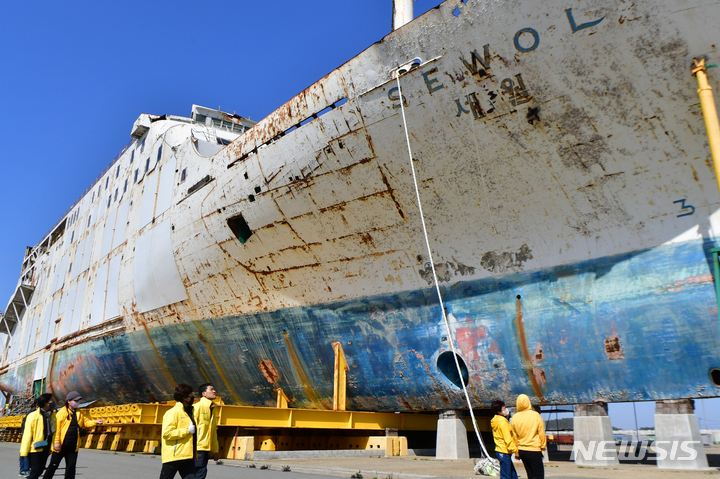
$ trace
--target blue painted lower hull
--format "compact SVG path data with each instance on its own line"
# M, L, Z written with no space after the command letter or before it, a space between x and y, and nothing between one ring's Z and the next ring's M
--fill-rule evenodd
M719 396L720 388L711 382L710 369L720 367L720 321L711 270L710 244L697 241L666 246L545 270L461 283L442 289L459 350L468 369L471 397L486 405L497 397L513 403L516 394L526 393L540 402L558 404ZM213 382L226 402L274 407L277 387L282 388L296 407L327 408L332 406L334 362L333 342L341 343L349 366L348 408L356 410L429 410L464 407L464 396L437 368L438 356L450 348L434 288L328 304L176 324L87 342L55 353L48 378L59 397L69 390L78 390L86 397L112 403L171 399L174 384Z

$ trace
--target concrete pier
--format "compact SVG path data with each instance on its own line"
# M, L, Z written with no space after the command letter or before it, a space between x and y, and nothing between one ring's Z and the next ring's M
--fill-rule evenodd
M607 414L607 403L594 403L575 405L574 422L574 441L573 450L574 460L577 465L592 466L610 466L619 464L610 418Z
M470 457L465 424L463 418L463 413L460 411L448 410L440 413L440 415L437 426L436 447L436 459L467 459Z
M656 401L655 426L656 440L654 446L657 457L657 467L665 469L708 470L708 460L701 439L698 420L694 412L694 401L690 399Z

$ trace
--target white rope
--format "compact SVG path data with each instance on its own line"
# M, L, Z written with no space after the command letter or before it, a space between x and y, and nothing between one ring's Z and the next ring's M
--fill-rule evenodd
M414 168L408 130L406 120L404 106L404 101L400 84L400 73L398 69L396 76L399 97L400 99L401 111L409 159L420 217L422 225L424 237L432 271L434 282L440 305L441 312L448 332L448 341L451 347L457 370L469 409L475 433L483 451L486 457L490 457L488 453L478 430L471 402L459 363L455 346L455 342L445 310L443 301L437 277L422 208L415 169Z

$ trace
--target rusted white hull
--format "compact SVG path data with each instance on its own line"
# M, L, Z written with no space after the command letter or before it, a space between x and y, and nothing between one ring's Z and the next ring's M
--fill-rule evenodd
M141 154L136 142L69 215L62 235L39 256L28 284L35 289L3 360L0 381L9 389L21 389L34 379L47 377L53 391L106 389L109 400L167 398L175 382L212 380L230 401L266 405L274 403L273 390L282 387L298 405L327 407L332 400L332 342L341 342L350 367L349 404L362 409L435 409L462 405L462 398L443 362L449 347L434 292L409 162L412 155L435 265L475 399L480 403L525 392L542 402L555 403L716 396L720 390L720 333L709 249L716 244L719 199L690 65L693 57L706 56L708 65L717 63L719 4L698 1L578 2L448 1L388 36L308 88L213 157L202 158L190 139L193 125L166 120L152 123ZM253 234L242 244L228 225L241 217ZM133 185L134 172L149 156L152 168ZM127 192L107 201L128 178ZM716 70L708 70L712 87L717 91ZM407 121L401 115L399 85Z

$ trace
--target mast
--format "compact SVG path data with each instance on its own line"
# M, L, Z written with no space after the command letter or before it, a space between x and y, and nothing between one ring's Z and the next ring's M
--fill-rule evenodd
M393 0L393 31L399 28L413 20L414 13L413 10L413 0Z

